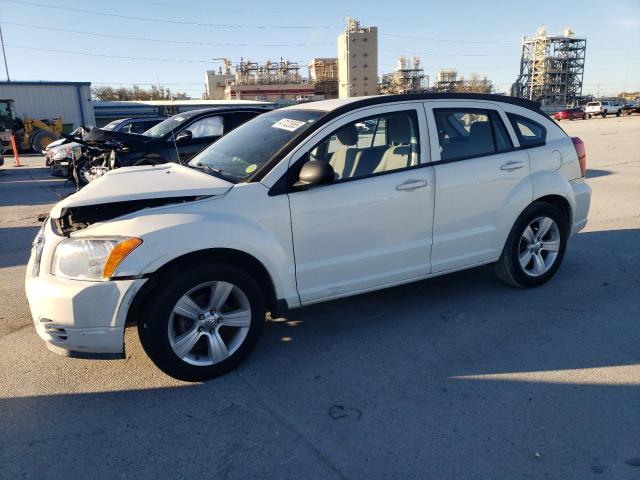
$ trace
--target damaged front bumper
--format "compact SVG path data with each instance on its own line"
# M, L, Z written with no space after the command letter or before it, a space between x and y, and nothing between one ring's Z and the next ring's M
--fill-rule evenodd
M140 279L105 281L87 281L63 279L50 274L50 267L54 249L62 239L52 232L49 220L40 235L41 241L35 242L27 268L25 289L37 334L46 342L48 348L57 353L74 357L118 358L124 355L124 331L128 310L136 294L147 279Z

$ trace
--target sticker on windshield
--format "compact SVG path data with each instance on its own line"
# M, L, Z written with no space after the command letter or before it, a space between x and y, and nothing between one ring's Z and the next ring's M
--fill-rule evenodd
M249 174L254 172L257 168L257 166L256 164L252 164L248 166L247 166L245 170L245 173Z
M277 128L293 132L305 124L305 122L297 120L289 119L284 118L280 120L272 125L273 128Z

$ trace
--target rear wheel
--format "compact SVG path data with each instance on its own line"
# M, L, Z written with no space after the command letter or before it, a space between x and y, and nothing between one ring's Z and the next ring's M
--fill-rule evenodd
M622 113L621 109L619 109L616 113L616 117L620 117Z
M518 287L532 287L541 285L549 280L556 272L563 260L569 231L569 221L565 212L557 206L542 202L533 202L520 216L512 228L500 258L496 265L497 276L506 283Z
M149 305L138 324L138 333L144 349L156 366L172 377L187 381L203 381L223 374L233 369L251 353L258 341L265 319L266 308L263 295L256 281L244 271L233 266L221 265L208 266L204 265L187 269L159 287L147 301Z
M570 114L569 119L569 120L573 121L574 119L574 118L573 114Z
M606 118L608 112L605 110L604 110L601 115L602 115L603 118Z

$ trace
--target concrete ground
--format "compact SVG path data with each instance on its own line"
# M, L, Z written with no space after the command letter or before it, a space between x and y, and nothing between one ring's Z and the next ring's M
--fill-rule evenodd
M222 378L202 384L183 384L162 374L146 359L133 328L126 332L127 359L119 361L72 360L50 353L34 333L22 287L22 279L31 241L38 227L36 215L47 211L58 196L70 191L41 168L41 158L28 159L29 168L3 167L0 176L0 478L270 478L589 479L640 479L640 117L611 118L561 123L568 133L586 141L593 198L589 226L570 241L564 264L550 284L531 290L516 290L499 283L487 267L294 311L289 318L268 324L258 348L240 368Z

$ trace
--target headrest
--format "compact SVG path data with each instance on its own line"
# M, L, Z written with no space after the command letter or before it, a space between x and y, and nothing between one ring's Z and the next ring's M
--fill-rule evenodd
M410 144L412 131L411 127L410 118L405 114L400 115L390 116L386 118L386 126L389 142L394 145Z
M336 132L336 135L341 144L345 146L349 146L356 145L358 141L358 132L356 127L354 124L350 124L343 127Z

